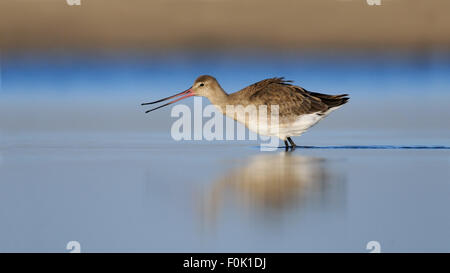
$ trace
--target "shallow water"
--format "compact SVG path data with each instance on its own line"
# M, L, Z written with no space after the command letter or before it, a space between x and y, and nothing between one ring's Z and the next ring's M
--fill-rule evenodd
M261 252L346 251L365 252L368 241L379 241L384 252L411 251L450 251L450 157L449 102L450 98L449 55L412 56L392 53L385 55L319 55L253 57L249 56L210 55L205 60L197 56L147 57L31 56L14 56L0 59L0 251L42 251L65 252L68 241L80 241L82 252L115 251L170 252L198 251ZM283 75L310 90L332 93L349 92L351 101L303 135L293 139L300 147L290 153L280 149L273 152L261 152L257 141L173 141L170 135L171 119L169 108L146 116L140 102L169 95L190 86L195 76L205 73L216 75L226 90L233 91L266 77Z
M82 251L171 251L349 251L366 252L366 243L373 240L379 241L383 251L450 251L450 218L447 212L450 202L450 151L443 149L298 149L291 151L260 152L256 145L249 143L203 143L175 142L165 135L139 134L114 136L110 134L80 135L71 138L63 134L39 135L30 142L18 137L5 138L1 146L0 185L0 238L2 251L48 251L65 252L66 243L73 240L80 241Z

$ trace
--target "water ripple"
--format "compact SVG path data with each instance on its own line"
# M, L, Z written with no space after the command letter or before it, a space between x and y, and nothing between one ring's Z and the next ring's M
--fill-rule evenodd
M298 146L295 148L306 149L416 149L435 150L450 149L450 146L435 145L431 146L413 145L408 146L384 145L345 145L343 146Z

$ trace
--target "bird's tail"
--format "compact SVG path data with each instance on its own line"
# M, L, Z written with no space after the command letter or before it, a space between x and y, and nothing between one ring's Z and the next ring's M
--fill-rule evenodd
M311 96L316 97L318 98L330 108L332 108L340 106L346 103L349 99L348 94L334 95L330 95L319 93L307 91Z

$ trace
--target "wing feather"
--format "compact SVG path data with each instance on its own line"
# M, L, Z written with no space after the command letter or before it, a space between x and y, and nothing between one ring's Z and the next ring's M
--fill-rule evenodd
M291 81L287 81L282 78L269 78L256 83L244 89L249 96L249 101L258 105L279 105L280 114L287 116L299 116L299 115L325 111L328 109L327 105L322 102L320 98L315 97L311 95L301 87L292 85Z

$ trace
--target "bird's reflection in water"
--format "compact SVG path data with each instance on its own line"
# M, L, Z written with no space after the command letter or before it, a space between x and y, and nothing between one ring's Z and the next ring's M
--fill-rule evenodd
M325 159L312 157L301 156L291 152L276 154L263 154L251 157L240 164L241 166L233 169L212 183L205 193L202 206L203 214L207 222L216 219L226 207L236 207L240 210L263 210L263 212L274 212L278 213L289 210L302 208L302 206L315 207L332 203L335 205L337 199L342 205L343 187L343 181L342 176L337 175L329 169ZM331 196L326 194L329 188L333 188Z

